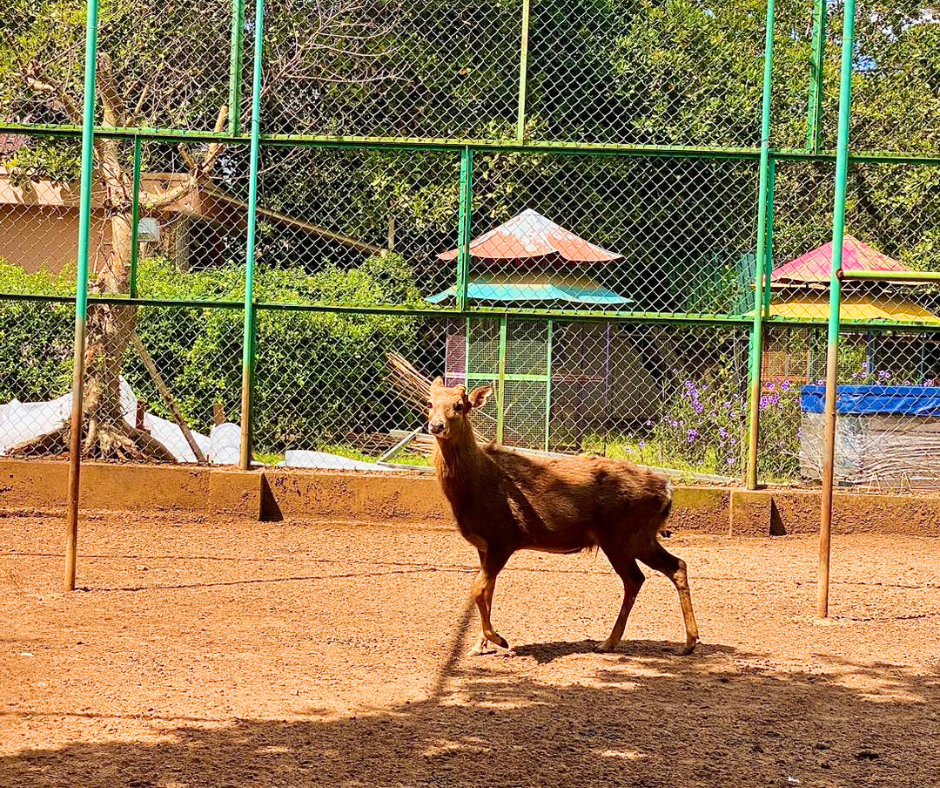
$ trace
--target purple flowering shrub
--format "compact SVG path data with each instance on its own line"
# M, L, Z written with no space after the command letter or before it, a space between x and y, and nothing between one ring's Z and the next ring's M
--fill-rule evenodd
M764 382L759 402L760 416L759 452L758 457L759 474L762 479L774 481L799 480L799 467L801 410L800 405L801 384L788 380L774 381Z
M741 379L735 373L731 364L719 366L698 379L681 379L671 399L667 403L661 418L652 428L651 440L658 448L663 460L705 472L733 476L741 470L746 403L746 395L741 389Z

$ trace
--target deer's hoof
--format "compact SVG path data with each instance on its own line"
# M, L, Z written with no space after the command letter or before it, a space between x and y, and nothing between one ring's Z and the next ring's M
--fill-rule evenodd
M698 642L697 639L687 643L679 652L681 656L688 656L693 653Z
M600 653L612 653L617 647L618 643L612 643L609 641L604 641L594 647L593 651Z
M488 640L498 646L505 649L509 649L509 644L503 637L498 634L494 633L494 636L487 636Z

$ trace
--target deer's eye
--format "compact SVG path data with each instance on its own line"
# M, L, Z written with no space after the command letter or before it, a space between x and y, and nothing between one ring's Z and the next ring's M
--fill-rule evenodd
M455 404L454 408L455 412L459 413L463 411L463 402L459 402Z

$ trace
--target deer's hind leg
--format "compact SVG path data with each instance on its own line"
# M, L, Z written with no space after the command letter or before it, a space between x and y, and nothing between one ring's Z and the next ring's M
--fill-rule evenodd
M496 632L492 625L491 618L492 601L496 578L507 562L511 553L501 549L491 547L486 550L479 550L481 569L472 586L472 594L479 612L482 628L482 632L470 654L482 654L487 641L504 648L509 648L508 642Z
M660 572L671 580L678 592L686 633L686 643L682 653L687 655L692 653L699 638L698 629L693 610L685 562L667 551L658 541L654 541L653 546L639 554L639 559L650 568Z
M611 652L616 649L622 638L628 618L645 578L634 558L620 545L605 545L600 545L612 566L623 582L624 588L624 595L620 611L608 638L596 647L595 651L606 653Z

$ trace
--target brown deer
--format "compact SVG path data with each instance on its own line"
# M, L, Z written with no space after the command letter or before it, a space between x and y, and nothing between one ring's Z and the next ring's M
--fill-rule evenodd
M514 452L493 443L482 447L477 443L469 417L471 410L484 407L493 392L490 386L479 387L467 394L465 386L445 387L440 377L431 384L428 430L437 439L433 458L439 483L450 504L461 535L478 550L481 569L471 588L479 613L483 631L470 654L482 654L487 641L507 649L508 643L493 627L490 616L496 578L514 552L525 549L567 554L600 547L625 585L621 609L609 637L595 649L607 653L619 645L632 607L645 578L636 560L666 575L677 588L686 631L684 654L691 653L699 639L684 562L666 551L657 539L671 509L671 485L666 477L623 462L604 458L565 457L545 458Z

